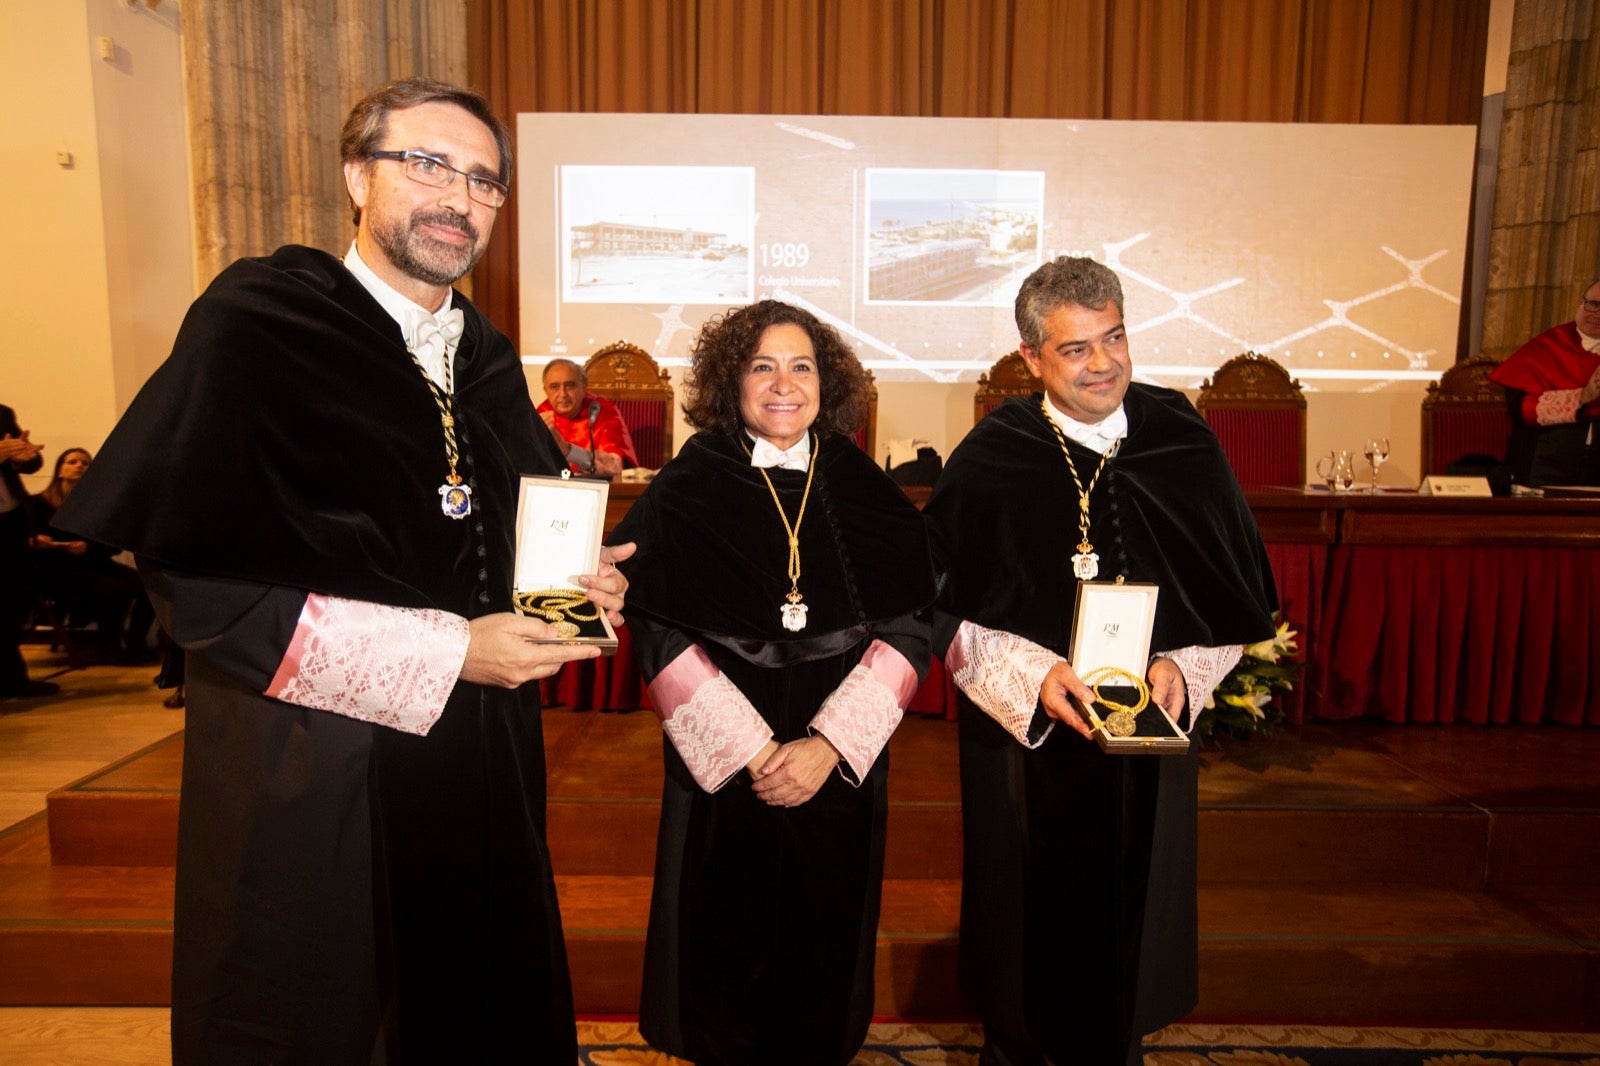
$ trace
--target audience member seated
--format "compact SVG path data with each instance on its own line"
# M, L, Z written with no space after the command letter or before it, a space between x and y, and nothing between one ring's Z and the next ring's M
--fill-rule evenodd
M135 570L114 560L112 549L62 533L52 525L54 515L90 464L92 457L84 448L70 448L58 456L51 481L41 494L27 498L34 532L30 552L35 592L52 602L58 614L78 625L93 620L97 629L105 661L149 661L153 653L147 642L154 615Z
M29 521L26 504L28 495L19 475L35 473L42 465L41 446L29 440L29 433L19 425L14 410L0 403L0 698L45 696L59 692L59 687L51 682L30 679L19 646L21 630L27 612L28 594L24 579L28 555Z
M1505 388L1513 424L1508 457L1515 482L1525 485L1600 485L1600 361L1600 279L1588 287L1580 300L1575 320L1553 327L1528 341L1490 373L1489 378Z
M544 367L543 380L546 400L537 407L541 417L556 435L574 472L615 477L626 467L638 466L638 460L630 434L618 408L610 401L587 390L587 378L583 369L571 360L555 359Z

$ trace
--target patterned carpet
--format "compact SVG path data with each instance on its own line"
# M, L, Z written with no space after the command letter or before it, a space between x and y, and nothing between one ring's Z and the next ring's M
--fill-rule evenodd
M1148 1039L1144 1066L1559 1066L1600 1066L1600 1034L1547 1034L1509 1031L1394 1028L1347 1028L1289 1025L1175 1025ZM981 1037L976 1026L954 1023L876 1023L853 1066L975 1066ZM635 1023L628 1021L579 1022L579 1034L585 1066L681 1066L682 1061L652 1050L640 1040Z

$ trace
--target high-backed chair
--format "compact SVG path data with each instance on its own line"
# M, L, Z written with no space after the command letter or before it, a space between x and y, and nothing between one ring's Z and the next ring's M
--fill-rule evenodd
M1280 364L1265 355L1249 351L1226 361L1202 384L1196 406L1216 434L1241 487L1302 486L1306 480L1306 401L1300 385Z
M1499 364L1492 358L1475 358L1458 363L1446 370L1437 383L1430 383L1421 405L1421 472L1423 476L1445 473L1448 467L1465 455L1476 454L1505 459L1512 424L1503 387L1488 379L1488 374Z
M658 470L672 454L673 418L673 390L667 375L644 350L630 343L618 341L601 348L588 359L584 367L588 387L616 404L629 430L641 467Z
M855 433L853 438L859 447L871 458L875 458L875 447L877 427L878 401L878 390L872 373L868 371L868 378L871 383L865 420Z
M980 376L974 396L974 425L1009 397L1025 397L1033 393L1043 391L1043 382L1032 374L1019 352L1015 350L1000 358L989 371Z

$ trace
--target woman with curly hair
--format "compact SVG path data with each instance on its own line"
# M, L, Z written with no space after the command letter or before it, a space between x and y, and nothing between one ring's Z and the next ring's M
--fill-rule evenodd
M639 499L613 537L639 544L624 568L630 582L629 621L641 669L664 732L665 779L640 1021L644 1036L659 1049L701 1064L848 1064L865 1039L873 1003L873 964L885 842L887 742L928 663L928 627L916 616L935 594L929 548L920 513L849 437L865 415L869 377L836 331L801 309L768 299L709 321L694 346L684 412L697 431Z

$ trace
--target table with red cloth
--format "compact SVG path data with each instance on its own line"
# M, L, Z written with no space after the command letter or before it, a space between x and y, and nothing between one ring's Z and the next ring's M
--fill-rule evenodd
M1338 543L1333 547L1312 659L1315 713L1322 718L1379 717L1391 723L1432 723L1600 725L1600 563L1600 498L1442 498L1386 494L1376 497L1353 495L1340 502Z
M1310 490L1254 490L1246 494L1265 539L1285 619L1297 630L1305 671L1296 689L1281 700L1290 721L1376 717L1392 723L1490 723L1600 725L1600 495L1577 498L1489 498L1433 497L1401 492L1339 494ZM581 709L629 710L649 706L624 625L616 656L572 664L544 684L547 701ZM953 687L937 658L910 705L911 712L954 717ZM608 504L608 531L644 486L614 482ZM929 490L908 487L908 495L921 506Z

